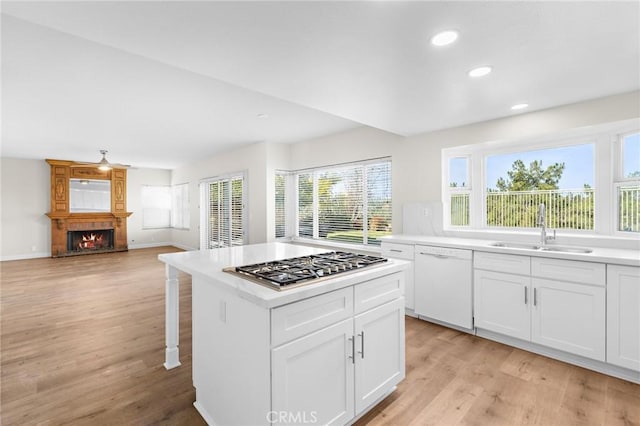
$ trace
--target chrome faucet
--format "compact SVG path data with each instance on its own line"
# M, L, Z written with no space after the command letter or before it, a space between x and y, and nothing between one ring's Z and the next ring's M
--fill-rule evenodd
M537 226L540 226L541 230L540 244L544 247L549 240L555 240L556 236L555 229L553 232L553 237L547 237L546 222L546 212L545 203L540 203L539 207L537 219Z

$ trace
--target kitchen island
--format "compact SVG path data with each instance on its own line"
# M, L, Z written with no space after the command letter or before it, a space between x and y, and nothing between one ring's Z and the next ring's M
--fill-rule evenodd
M159 259L166 264L166 369L179 367L178 336L178 270L192 275L192 295L193 381L196 392L195 406L208 424L228 425L239 424L347 424L361 416L390 393L404 377L404 271L410 264L401 260L392 260L367 268L352 271L283 291L278 291L224 271L225 268L301 256L316 255L330 250L279 243L269 243L246 246L160 255Z

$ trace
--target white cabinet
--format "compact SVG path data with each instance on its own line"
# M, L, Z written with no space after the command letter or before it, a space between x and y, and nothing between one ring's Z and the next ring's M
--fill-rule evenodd
M607 265L607 362L622 367L628 368L640 373L640 268L627 266Z
M356 415L385 395L405 377L405 354L404 311L403 300L400 298L359 315L355 317L355 339L354 343L355 351L355 405Z
M605 361L605 288L603 287L537 278L533 278L532 335L532 341L550 347L601 361Z
M402 259L404 260L411 261L411 266L405 271L405 306L410 314L413 312L415 307L414 304L414 261L414 244L406 244L394 243L383 241L381 244L382 256L388 258Z
M428 320L433 320L469 330L473 329L472 282L472 251L468 250L442 247L415 245L415 313Z
M525 340L529 340L531 336L530 323L530 306L529 302L530 277L476 269L474 275L474 304L475 326L484 329Z
M278 416L286 412L285 422L279 421L274 423L305 423L324 424L345 424L354 417L354 365L351 359L353 348L353 319L348 319L279 347L272 350L272 411Z
M600 361L605 361L605 290L604 265L595 263L492 253L477 253L474 257L474 302L476 327L488 330Z
M272 310L272 345L271 388L273 416L287 414L273 422L280 424L345 424L391 392L405 376L405 350L403 281L402 274L392 274L350 287L283 306Z

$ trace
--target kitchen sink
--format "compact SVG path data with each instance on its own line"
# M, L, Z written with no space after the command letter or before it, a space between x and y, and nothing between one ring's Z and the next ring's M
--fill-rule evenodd
M563 246L546 246L541 248L541 250L546 251L564 252L573 253L592 253L593 251L592 249L579 247Z
M553 245L545 246L544 247L537 244L532 243L510 242L499 241L490 244L490 246L495 247L512 248L521 249L538 250L554 252L577 253L581 253L585 254L594 252L593 250L588 248L571 246L557 246Z
M535 250L540 249L540 246L535 244L528 243L508 242L496 242L490 244L491 246L496 247L513 248L526 249Z

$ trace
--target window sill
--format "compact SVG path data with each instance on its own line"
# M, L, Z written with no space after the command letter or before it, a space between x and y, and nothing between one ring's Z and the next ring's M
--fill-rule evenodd
M364 252L380 254L382 249L378 246L371 246L360 244L352 244L336 242L325 240L297 237L292 237L288 238L282 238L277 240L294 244L299 245L324 248L331 248L335 250L352 251Z

